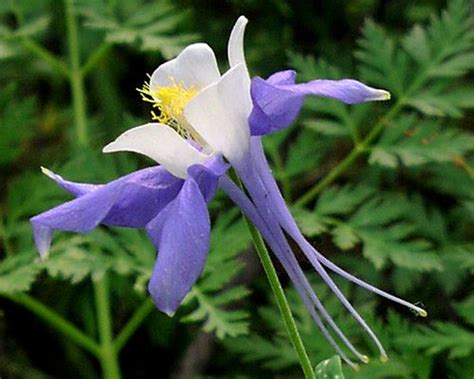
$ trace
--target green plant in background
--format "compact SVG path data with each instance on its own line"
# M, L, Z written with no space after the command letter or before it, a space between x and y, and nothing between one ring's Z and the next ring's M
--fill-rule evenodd
M38 161L75 179L94 181L110 179L136 169L140 163L130 158L100 158L83 147L91 143L95 148L129 124L132 116L120 117L123 108L131 110L138 97L122 96L121 82L130 81L130 68L114 69L110 62L132 59L114 46L124 46L131 55L152 50L154 67L158 53L168 59L196 37L193 21L200 5L184 10L167 2L75 2L13 1L0 4L0 82L0 161L2 176L1 225L3 259L0 263L0 295L24 307L64 335L61 341L48 336L51 342L64 347L65 362L54 370L34 359L24 365L60 377L72 372L78 377L98 377L90 358L98 357L106 377L118 377L118 354L132 338L152 350L181 352L196 333L196 324L218 336L226 350L216 351L209 374L252 377L299 376L297 358L288 341L276 307L263 283L235 284L240 274L248 269L239 256L251 243L243 223L220 196L212 204L214 223L211 253L204 273L176 318L187 324L179 324L156 315L144 292L154 258L153 248L136 231L103 229L84 236L63 236L55 243L50 260L42 262L35 257L27 218L64 199L37 171ZM361 105L349 108L330 100L310 100L295 127L266 141L266 148L287 200L293 199L293 209L305 234L318 240L337 262L386 289L393 289L405 297L423 302L431 316L423 324L400 310L386 311L384 302L357 290L341 286L386 345L391 359L386 365L373 360L358 375L345 369L345 378L427 378L436 371L447 377L469 378L474 376L472 274L474 268L472 234L474 203L472 157L474 139L468 130L473 118L465 113L474 106L474 92L469 77L473 67L474 36L469 1L451 0L446 11L403 34L369 20L365 23L355 52L356 72L350 72L348 48L332 66L323 61L298 53L297 36L284 36L294 40L296 50L288 53L288 64L300 71L300 80L353 76L392 92L393 101L385 106ZM289 300L310 359L314 364L333 355L290 287ZM13 376L22 353L31 349L30 356L39 350L19 342L6 359L0 358L0 375ZM343 313L337 319L358 346L369 344ZM128 355L137 358L130 349L120 365L126 377L141 377ZM336 314L340 306L322 288L318 291L330 311ZM271 32L259 31L258 40L269 46ZM223 22L210 17L210 29L215 32ZM4 299L0 305L8 316L13 303ZM257 46L248 53L256 61L262 54ZM293 7L281 0L275 14ZM179 354L169 360L168 373L179 360ZM130 91L143 81L139 75L129 87ZM6 318L6 325L5 339L14 320ZM139 327L146 322L148 332L136 334ZM72 107L62 98L65 93L70 93ZM292 21L287 18L281 27L287 31ZM235 18L229 9L225 24ZM136 291L125 290L131 281Z

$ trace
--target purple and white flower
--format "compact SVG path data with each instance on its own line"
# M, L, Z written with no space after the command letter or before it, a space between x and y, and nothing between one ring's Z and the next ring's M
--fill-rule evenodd
M424 310L370 285L348 273L331 262L306 241L290 213L269 168L261 142L261 136L288 127L297 116L307 95L331 97L348 104L389 99L388 91L371 88L355 80L318 80L297 84L294 70L275 73L266 80L259 78L250 79L245 60L243 42L247 19L241 16L233 27L228 44L229 69L221 75L214 52L207 44L199 43L188 46L174 59L159 66L141 91L143 99L153 105L152 122L126 131L102 150L106 153L128 151L145 155L160 165L135 172L104 185L81 184L69 182L45 169L46 174L60 186L74 195L75 199L32 218L35 239L40 255L47 255L54 230L89 232L100 224L145 229L158 254L148 288L158 309L172 316L201 273L205 263L209 247L210 222L207 205L219 186L255 225L291 279L315 322L343 359L351 366L355 366L333 337L331 330L359 360L367 362L368 358L354 347L321 303L303 272L291 249L288 239L296 243L319 275L377 345L382 359L386 359L386 353L374 333L342 293L326 271L329 270L367 289L425 315ZM245 185L246 194L225 174L230 164Z

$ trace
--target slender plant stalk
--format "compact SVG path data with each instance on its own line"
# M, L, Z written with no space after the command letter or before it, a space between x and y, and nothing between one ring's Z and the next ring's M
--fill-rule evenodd
M68 66L59 58L39 44L33 40L30 39L26 37L21 39L21 42L24 48L25 48L48 64L64 77L69 78L69 74L70 75Z
M88 58L81 68L81 73L83 78L87 76L87 75L108 53L111 49L112 45L106 42L103 42Z
M260 233L256 229L251 222L244 217L248 228L251 234L254 245L267 277L275 297L283 319L286 328L291 341L296 351L302 369L306 379L314 379L315 376L310 359L306 351L290 309L289 304L282 287L275 269Z
M97 318L100 341L101 357L100 361L102 366L103 376L106 379L120 379L121 376L117 353L114 346L110 310L110 304L108 282L107 274L105 274L101 280L93 281L96 306Z
M67 31L70 67L70 73L69 77L73 101L74 116L75 122L75 139L78 145L83 147L87 146L89 140L86 116L86 109L84 85L80 59L80 48L78 36L78 31L77 20L73 8L73 0L65 0L65 5L66 25Z
M25 293L20 293L15 295L1 294L5 297L27 309L52 327L67 337L73 342L95 356L100 358L101 352L101 348L97 343L71 323L65 319L59 314L44 304Z
M243 216L252 238L256 250L275 297L289 337L297 354L300 365L304 373L305 379L315 379L315 374L311 362L307 353L291 312L289 304L277 275L276 271L262 237L253 224L244 216ZM243 190L242 183L235 173L231 172L231 176Z
M116 338L114 342L114 349L118 355L121 350L138 328L146 319L151 312L155 309L155 306L151 300L147 297L143 302L139 309L138 307L127 323L123 328Z

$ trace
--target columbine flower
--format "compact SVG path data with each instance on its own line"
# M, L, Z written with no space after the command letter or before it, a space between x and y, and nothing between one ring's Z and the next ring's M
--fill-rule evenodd
M138 228L145 228L158 253L156 262L148 288L159 310L173 314L202 271L209 247L210 222L206 204L213 196L217 186L224 190L257 227L293 282L312 317L329 341L345 361L355 367L328 331L328 326L362 362L369 360L355 348L336 324L312 289L292 251L287 237L296 242L320 276L378 346L383 360L387 356L378 339L328 275L326 268L355 283L380 295L409 307L424 315L425 311L368 284L346 272L327 259L309 244L299 230L285 203L266 161L260 136L277 131L290 125L297 115L306 95L328 96L349 104L389 99L389 92L372 88L354 80L317 80L296 85L294 71L282 71L271 76L266 80L259 78L250 79L244 57L243 42L246 18L240 17L232 30L228 45L229 70L221 76L213 50L207 44L194 44L187 47L174 59L158 67L140 92L144 101L152 103L152 122L127 131L104 148L104 152L132 151L149 157L162 166L141 170L101 186L68 182L49 171L44 172L58 184L78 198L32 218L35 240L40 254L45 255L49 249L53 229L86 232L100 224ZM243 181L247 194L238 188L225 174L228 167L223 158L232 166Z

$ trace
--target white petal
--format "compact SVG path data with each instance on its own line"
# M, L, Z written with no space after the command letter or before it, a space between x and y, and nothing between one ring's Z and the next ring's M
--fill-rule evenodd
M172 85L174 83L179 84L181 83L187 87L192 86L199 89L207 86L219 80L220 74L214 52L207 44L201 43L197 43L188 46L175 58L159 66L152 75L151 80L151 89L153 90L159 87L164 87Z
M187 175L187 168L192 165L197 163L202 164L210 157L201 153L184 140L175 130L166 125L155 123L149 123L144 125L133 128L123 133L114 141L103 148L103 152L106 153L125 151L135 152L147 156L163 166L174 175L185 179Z
M244 35L245 29L248 19L244 16L240 16L236 22L232 30L228 43L228 57L229 63L231 68L241 63L245 63L244 48Z
M243 63L232 68L224 74L219 82L209 86L202 91L189 102L184 111L186 119L211 147L214 151L222 154L231 162L235 162L248 152L250 134L247 120L252 108L252 104L250 96L250 79Z

